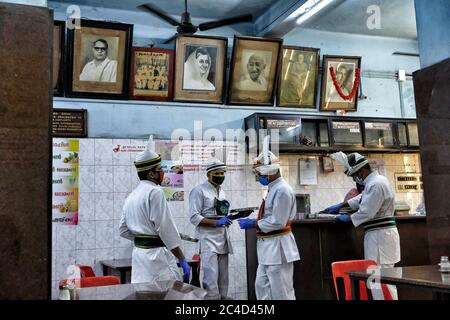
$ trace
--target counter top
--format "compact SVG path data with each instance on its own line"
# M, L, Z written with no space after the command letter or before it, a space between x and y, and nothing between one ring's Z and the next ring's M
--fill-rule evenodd
M315 218L313 219L298 219L292 220L292 225L300 224L322 224L337 223L336 219L322 218ZM395 216L396 221L411 220L425 220L427 216L421 215L405 215L403 216ZM343 223L339 222L341 224L346 224L344 223Z

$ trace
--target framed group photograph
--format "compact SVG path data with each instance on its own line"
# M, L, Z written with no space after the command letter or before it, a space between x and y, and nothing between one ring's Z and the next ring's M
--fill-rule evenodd
M318 81L320 50L321 49L290 46L283 46L281 74L279 78L279 82L277 96L278 106L283 107L315 108L317 100Z
M338 110L353 111L357 111L358 93L360 77L360 73L361 57L347 56L338 56L324 55L323 60L323 71L320 108L321 111L333 111Z
M136 47L132 49L130 75L130 90L129 94L131 99L149 100L170 101L172 97L173 65L173 50L150 48L140 48Z
M230 79L228 99L228 104L255 105L267 105L272 106L274 102L275 88L278 77L281 51L282 51L282 39L277 39L235 36L233 50L230 72Z
M175 52L174 101L198 102L213 103L224 103L224 90L226 66L227 38L219 37L189 36L180 36L176 37Z
M128 24L104 22L87 20L81 20L80 27L68 31L68 66L66 95L77 97L120 99L128 98L129 76L128 70L132 40L133 25Z
M65 38L65 21L54 21L53 28L53 54L52 58L53 68L52 78L53 90L53 96L63 96L64 92L64 76Z

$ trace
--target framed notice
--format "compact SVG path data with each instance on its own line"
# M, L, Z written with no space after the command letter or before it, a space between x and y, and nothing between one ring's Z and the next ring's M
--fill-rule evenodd
M87 137L87 110L83 109L53 109L53 119L52 123L53 137L78 137L83 138Z

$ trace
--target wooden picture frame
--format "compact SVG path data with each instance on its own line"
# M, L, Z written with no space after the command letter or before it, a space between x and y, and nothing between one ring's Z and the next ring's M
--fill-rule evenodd
M173 90L173 70L174 50L152 48L132 47L130 70L130 84L129 93L130 99L145 100L168 101L172 100Z
M283 46L283 52L281 60L281 71L279 79L277 94L277 102L279 107L316 108L318 87L319 62L320 58L320 49L316 48L301 47L295 46Z
M174 87L174 101L213 103L222 104L224 101L224 96L226 65L228 43L228 39L223 37L187 36L178 35L175 41L175 64Z
M279 72L281 54L282 50L282 39L277 39L253 37L247 37L235 36L234 41L231 66L228 99L228 104L251 105L260 105L273 106L276 86Z
M358 91L360 76L361 57L355 56L343 56L323 55L323 70L321 94L320 111L333 111L338 110L353 111L357 111L358 95ZM336 83L339 87L341 92L339 93L331 74L331 69L332 67L335 77ZM342 98L341 94L349 98L349 99Z
M128 98L129 79L129 63L132 40L133 29L133 25L127 24L85 20L80 20L80 27L68 31L68 64L66 95L72 97L80 97L110 99L124 99Z
M53 87L53 96L63 96L64 94L65 55L65 21L54 21L53 26L53 51L52 55L53 67L52 77L53 81L52 83Z

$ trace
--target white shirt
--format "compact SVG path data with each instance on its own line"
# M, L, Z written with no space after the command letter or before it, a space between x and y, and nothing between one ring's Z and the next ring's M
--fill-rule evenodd
M116 82L117 64L117 60L112 60L107 57L100 64L96 65L94 60L87 63L84 67L80 75L80 81L89 81L112 82Z
M169 250L181 246L181 239L161 187L150 181L142 180L139 184L126 199L124 206L119 228L120 235L125 238L133 241L135 235L158 235Z
M387 178L374 171L365 178L364 183L364 191L359 195L347 201L351 208L358 211L350 216L355 228L365 222L375 219L394 216L394 192ZM373 229L366 232L364 238L364 251L365 259L370 259L375 261L381 265L388 265L392 266L401 260L400 240L397 228L389 227L390 228Z
M350 216L355 227L359 226L363 223L371 220L385 217L394 216L394 192L387 178L379 174L375 170L364 179L364 189L361 194L347 201L349 205L353 210L359 210Z
M197 186L190 192L189 199L189 205L190 221L196 228L196 236L199 240L200 244L200 252L204 252L211 251L220 254L232 253L232 247L228 229L225 227L218 227L202 226L198 224L205 218L216 216L215 199L222 200L226 200L226 195L221 187L217 193L216 188L208 181L207 181Z
M265 201L264 213L258 223L259 228L266 233L284 228L288 223L288 221L293 219L296 213L296 202L295 195L290 185L281 177L268 184L269 189ZM269 265L282 264L282 254L286 257L287 262L292 262L301 259L298 250L292 231L284 235L257 239L257 248L258 260L260 264Z

